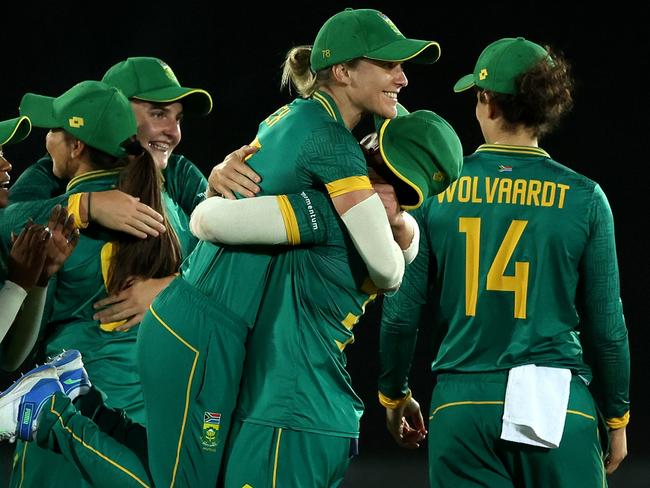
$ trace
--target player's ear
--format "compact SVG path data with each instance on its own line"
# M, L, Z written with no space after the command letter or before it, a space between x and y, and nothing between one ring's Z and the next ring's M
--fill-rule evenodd
M333 80L343 84L348 85L351 81L347 65L342 63L340 64L336 64L331 67Z

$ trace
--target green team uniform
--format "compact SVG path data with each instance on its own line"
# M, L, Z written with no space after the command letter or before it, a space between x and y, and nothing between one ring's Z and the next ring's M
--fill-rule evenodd
M147 486L215 486L237 396L244 362L246 338L255 321L274 257L282 252L276 248L221 247L201 241L183 265L181 275L156 298L141 324L138 341L138 355L147 419L148 466L131 451L100 432L92 422L81 415L59 395L55 396L53 407L42 415L38 443L49 448L56 442L66 458L75 460L84 476L96 486ZM296 192L305 187L326 187L330 195L339 195L353 190L370 188L365 160L356 140L344 125L333 101L326 95L318 93L310 100L299 99L282 108L262 122L255 143L261 148L248 162L263 177L265 193ZM300 212L295 214L287 198L284 202L284 216L292 222L291 237L309 242L322 242L323 226L314 225L314 213L301 203ZM323 193L315 192L312 197L330 212L334 212ZM344 341L350 336L349 331L340 335Z
M487 485L497 487L536 482L543 486L602 486L606 484L598 432L598 414L594 399L584 383L594 375L594 384L601 390L603 401L598 405L610 423L628 416L629 349L619 292L618 272L611 212L605 195L596 183L552 160L546 152L539 148L485 144L465 160L462 176L443 193L430 199L413 214L422 229L419 255L407 269L399 293L385 300L381 331L381 362L380 392L391 399L408 394L407 378L421 312L429 297L433 306L432 325L444 335L431 369L439 378L432 397L429 428L429 472L431 486ZM508 369L525 364L570 369L573 374L565 427L560 447L551 450L499 440ZM583 358L583 351L591 352L589 366Z
M338 486L342 480L357 442L363 403L353 390L350 377L346 369L345 347L354 341L353 327L364 312L365 305L377 296L368 284L367 268L357 253L341 221L334 212L314 212L313 224L327 229L325 243L311 247L294 249L275 258L256 323L247 343L247 359L243 376L237 412L238 426L231 438L225 472L225 487L256 486ZM314 207L310 195L290 195L293 209Z
M205 463L216 454L215 450L207 449L212 441L222 444L226 434L220 427L222 418L213 414L206 419L204 410L200 419L201 425L197 426L193 415L184 416L188 423L179 425L179 429L199 433L200 437L178 438L178 443L172 443L175 426L167 425L164 446L146 446L139 437L145 436L144 431L119 413L97 407L97 400L86 401L90 394L79 397L73 406L65 395L56 394L40 418L36 443L44 449L57 449L77 466L80 474L93 486L103 487L124 486L153 486L155 477L149 468L149 459L155 467L155 456L160 455L160 447L177 449L180 462ZM239 323L236 329L234 318L217 303L205 299L195 289L179 276L157 298L155 303L158 308L171 310L180 303L186 305L183 311L184 322L192 325L191 330L185 332L192 337L174 336L189 350L197 343L194 367L185 379L192 406L188 411L205 408L206 401L233 385L223 386L225 381L234 382L233 371L241 371L241 363L237 368L237 361L243 361L243 338L237 333L246 328ZM295 216L300 237L307 243L325 241L327 231L313 209L324 209L323 213L334 212L328 197L319 191L307 191L310 207L297 206ZM165 415L163 421L168 420L168 410L176 411L172 403L158 402L157 410L146 404L149 421L148 431L158 414ZM169 381L172 376L169 369L165 369L164 382L172 389L178 386L176 382ZM168 346L165 337L159 337L154 352ZM182 367L185 354L181 351L176 351L175 361ZM214 465L202 465L213 477ZM196 439L201 439L201 451L192 444ZM232 396L220 402L224 404L236 396L236 389ZM178 476L172 483L184 487ZM214 327L214 319L218 315L220 327ZM171 332L166 323L160 322L164 330ZM209 431L216 432L216 438L209 435ZM349 443L345 442L345 451L349 450ZM158 315L152 308L152 312L157 319ZM296 198L290 197L293 204ZM179 331L175 328L172 335ZM186 472L178 469L179 474Z
M98 322L92 319L94 303L107 296L102 269L102 251L107 241L115 239L115 233L91 227L84 231L74 252L48 286L48 304L46 308L40 353L45 356L53 356L65 349L77 349L82 353L85 366L92 380L107 396L106 406L124 410L131 420L145 425L144 405L136 360L137 327L125 332L107 332L101 329ZM197 168L188 160L179 155L171 158L164 173L165 183L163 198L167 217L178 235L183 255L187 256L196 243L188 228L190 212L201 199L207 183ZM64 461L61 456L29 443L19 442L17 446L11 486L41 486L44 474L53 475L48 486L88 486L81 479L75 466ZM12 213L7 217L18 225L32 215L37 221L46 220L54 203L65 203L71 194L116 188L118 171L93 171L71 180L64 195L47 200L16 203L4 210ZM51 167L51 160L45 158L31 168L36 168L17 183L24 196L46 198L45 193L56 189L55 180L46 169ZM25 187L38 188L44 193L25 191Z

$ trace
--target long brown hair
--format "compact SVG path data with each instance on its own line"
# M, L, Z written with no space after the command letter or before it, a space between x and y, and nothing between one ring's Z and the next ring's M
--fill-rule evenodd
M129 286L129 277L150 278L159 278L171 275L177 271L181 261L181 252L178 238L166 215L161 196L162 182L162 175L149 153L142 148L134 138L125 145L129 154L138 154L129 158L116 158L90 146L86 146L91 163L99 169L108 169L124 166L119 177L118 189L133 196L140 198L140 202L148 205L163 216L166 232L162 233L156 238L150 237L142 239L120 232L117 242L115 242L108 273L107 290L109 294L113 294Z

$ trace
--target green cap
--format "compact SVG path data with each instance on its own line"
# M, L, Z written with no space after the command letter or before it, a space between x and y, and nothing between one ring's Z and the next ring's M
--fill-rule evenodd
M316 72L330 66L363 57L375 60L398 62L411 61L427 64L435 63L440 55L440 47L437 42L411 39L407 39L387 16L377 10L369 9L352 9L348 8L327 20L318 33L313 45L310 59L312 71Z
M8 145L14 143L20 142L28 136L31 131L31 122L27 116L23 116L0 122L0 146Z
M426 198L442 192L454 181L458 178L463 165L463 150L460 140L454 130L446 120L433 112L425 110L419 110L406 115L384 120L378 129L379 147L382 158L391 171L401 180L402 184L393 185L395 189L402 208L407 210L419 207Z
M522 37L501 39L486 47L479 57L472 74L462 77L454 86L454 92L460 92L475 86L498 93L508 94L512 95L516 94L516 81L519 76L529 70L541 59L548 56L548 52L541 46Z
M182 87L170 67L160 59L151 57L131 57L112 66L105 74L102 80L106 84L119 88L127 97L150 102L163 103L182 102L184 112L201 115L209 114L213 106L210 94L206 91L201 89Z
M20 114L28 116L35 127L63 129L90 146L117 157L125 156L126 152L122 146L126 140L136 135L137 129L136 121L129 101L118 89L97 81L85 81L76 85L57 98L28 93L23 96L20 106Z

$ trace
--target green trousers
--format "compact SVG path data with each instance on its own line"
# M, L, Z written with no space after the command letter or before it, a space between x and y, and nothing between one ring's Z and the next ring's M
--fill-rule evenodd
M583 488L602 488L607 486L599 428L599 416L593 399L587 387L579 377L575 376L571 380L570 396L562 439L558 448L550 449L506 441L500 439L507 373L488 373L484 374L441 374L432 396L428 437L429 451L429 478L431 487L449 488L478 487L503 488L526 487Z
M54 395L48 409L44 408L39 419L37 444L40 448L55 452L78 470L78 477L96 487L104 488L151 487L216 487L241 377L248 329L242 320L198 292L179 277L171 283L155 300L141 323L138 338L138 360L144 396L147 422L146 444L130 435L119 440L102 429L89 417L81 414L63 394ZM40 473L40 487L49 474L45 471ZM128 418L117 423L128 423Z
M225 461L223 487L228 488L331 488L338 487L342 482L351 460L351 446L356 446L357 440L344 437L339 437L237 421L232 430Z

